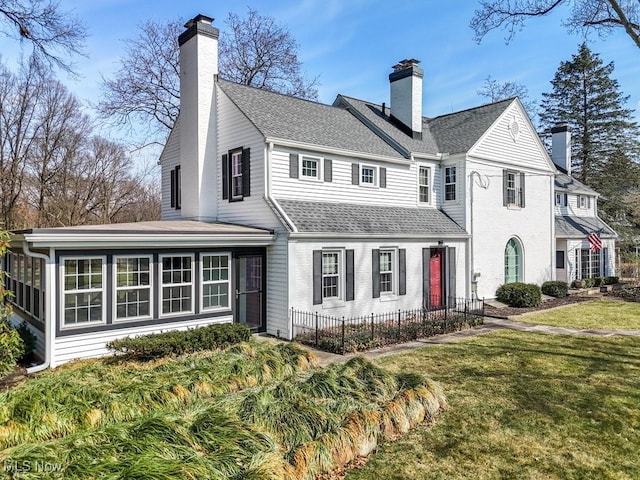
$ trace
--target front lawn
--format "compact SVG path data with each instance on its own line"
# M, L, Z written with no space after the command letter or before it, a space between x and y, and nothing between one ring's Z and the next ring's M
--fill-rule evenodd
M514 318L523 322L561 327L565 327L581 329L621 329L640 330L640 303L603 299L546 311L530 313Z
M450 407L433 426L418 428L396 442L382 445L364 467L347 472L346 480L370 479L640 479L640 389L640 338L599 338L499 331L450 344L433 346L379 359L378 364L392 371L425 373L443 385ZM566 316L575 309L571 308L557 311Z

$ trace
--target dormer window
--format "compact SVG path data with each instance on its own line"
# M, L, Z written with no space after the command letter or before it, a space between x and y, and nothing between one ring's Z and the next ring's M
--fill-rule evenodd
M578 198L578 207L582 209L589 209L590 207L590 198L587 196L583 195L579 195Z
M361 185L377 186L377 168L373 166L365 165L361 165Z
M300 177L307 179L320 180L320 159L315 157L302 156Z

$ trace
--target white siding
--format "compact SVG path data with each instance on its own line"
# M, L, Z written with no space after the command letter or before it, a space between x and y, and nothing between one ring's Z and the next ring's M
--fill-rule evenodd
M578 267L576 263L576 249L589 249L590 245L587 239L570 239L558 241L566 244L567 282L569 283L580 276L577 270ZM604 249L607 249L606 267L603 276L615 276L616 267L615 262L615 240L611 239L602 239L603 247L603 251L601 251L601 269L603 266L602 261L604 260L603 255Z
M468 199L467 194L467 181L465 180L467 175L467 169L465 163L461 161L445 161L437 172L436 177L439 181L438 198L438 205L442 205L442 210L459 225L464 228L467 220L466 211ZM456 167L456 200L445 201L445 173L447 167Z
M288 240L285 233L279 233L274 245L267 247L267 293L266 297L267 305L267 320L266 325L268 334L276 336L288 337L287 332L289 331L288 312L288 284L287 280L288 258Z
M469 162L468 167L469 171L477 171L480 175L480 182L488 188L483 188L474 182L474 203L468 217L473 216L473 226L469 225L473 238L474 271L481 274L478 278L478 296L486 298L494 298L496 289L504 283L504 253L506 245L510 238L516 237L523 246L523 282L541 285L545 281L555 279L554 257L555 253L554 222L552 199L553 173L544 174L524 170L525 176L525 208L503 206L503 168L486 163Z
M218 216L218 220L220 221L273 229L281 227L281 224L265 200L265 152L266 146L264 138L228 98L224 93L218 90L218 116L220 120L218 128L218 157L216 161ZM222 198L222 155L231 150L239 147L250 148L250 197L245 197L242 201L232 202Z
M549 157L541 143L536 132L532 127L530 122L517 102L514 101L494 124L468 153L469 157L506 163L523 168L550 171L555 170ZM514 127L517 123L517 135Z
M567 213L562 213L566 215L585 217L596 217L596 197L584 195L588 198L587 202L588 208L581 208L579 205L579 199L580 195L574 194L568 194L568 198L567 207L562 209Z
M129 336L133 337L148 334L187 329L218 323L232 323L232 315L205 319L200 319L181 322L151 325L114 330L93 332L56 338L52 356L52 368L75 359L91 358L114 354L105 347L107 343L116 339Z
M176 166L180 165L180 119L178 118L168 138L160 158L161 169L162 215L162 220L175 220L181 218L181 211L171 207L170 203L171 195L170 173Z
M400 309L413 309L422 307L423 282L422 248L438 247L437 239L426 239L422 241L404 241L396 239L363 241L319 241L290 241L289 246L289 308L311 312L317 312L324 315L343 317L359 316L374 313L394 312ZM320 305L313 305L313 251L323 249L354 249L354 283L355 297L353 301L341 301L333 304L326 300ZM406 249L406 295L398 295L391 298L372 298L372 250L386 247ZM456 259L456 297L468 297L469 293L466 288L466 250L464 241L450 242L446 241L444 247L455 247Z
M418 203L417 191L418 179L418 167L416 163L407 161L407 164L396 164L318 153L307 151L278 148L272 152L272 194L276 198L322 202L326 201L373 205L390 205L404 207L416 207ZM299 178L290 178L289 157L291 153L302 155L308 155L321 158L320 166L323 170L323 159L332 160L332 182ZM386 168L386 188L352 184L352 164L370 165L378 168L378 183L380 166ZM436 163L421 160L419 164L431 167L432 177L437 178L439 169Z

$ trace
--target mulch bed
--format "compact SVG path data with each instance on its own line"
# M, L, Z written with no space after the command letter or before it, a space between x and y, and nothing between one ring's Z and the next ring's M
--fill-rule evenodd
M542 302L540 306L522 308L510 307L498 308L485 304L484 316L495 318L506 319L511 316L518 315L531 312L547 310L553 308L561 306L574 304L597 299L599 297L593 295L587 296L582 296L572 295L562 298L553 298Z
M0 377L0 393L22 382L26 379L27 372L25 367L20 366L16 366L13 372L3 377Z

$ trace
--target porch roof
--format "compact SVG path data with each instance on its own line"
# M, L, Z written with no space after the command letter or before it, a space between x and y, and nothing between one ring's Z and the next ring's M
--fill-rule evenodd
M169 247L173 248L186 247L255 246L264 246L272 243L275 237L272 230L218 222L204 222L189 220L175 220L173 221L156 221L112 224L30 229L12 232L12 242L26 241L35 248L96 248L105 247L114 249L121 248Z
M617 238L617 234L605 223L599 217L560 216L562 215L556 215L555 220L556 237L565 238L571 237L574 238L583 238L594 232L599 232L599 236L603 238Z
M298 201L279 198L278 202L293 223L299 233L331 235L353 235L397 237L415 236L426 237L467 238L468 233L443 212L434 208L415 208L344 203Z

